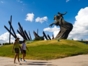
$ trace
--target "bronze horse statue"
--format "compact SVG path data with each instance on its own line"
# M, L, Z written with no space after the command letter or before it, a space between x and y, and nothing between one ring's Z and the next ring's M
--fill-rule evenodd
M52 26L53 25L60 26L60 30L56 37L54 38L57 39L67 39L68 36L73 27L74 26L70 23L64 20L63 15L65 15L67 12L63 14L59 12L58 11L58 15L54 16L54 20L56 21L49 25Z

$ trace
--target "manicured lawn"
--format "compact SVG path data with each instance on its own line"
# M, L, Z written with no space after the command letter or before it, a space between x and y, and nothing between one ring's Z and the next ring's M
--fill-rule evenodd
M29 49L29 51L27 51L27 55L26 58L29 59L40 59L44 60L45 58L45 60L54 59L66 57L71 56L82 54L87 54L88 52L88 45L87 45L83 43L71 40L59 40L61 41L53 40L50 40L46 41L34 41L30 43L27 44L27 46ZM7 45L0 47L0 56L13 57L14 57L14 53L12 53L12 45Z

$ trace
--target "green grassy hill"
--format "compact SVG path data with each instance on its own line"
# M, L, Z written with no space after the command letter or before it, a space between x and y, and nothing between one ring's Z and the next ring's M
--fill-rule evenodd
M87 45L83 43L71 40L59 40L61 41L53 40L48 40L46 41L34 41L30 43L26 42L28 43L27 46L29 49L29 51L27 51L27 55L26 58L29 59L40 59L44 60L45 58L45 60L54 59L66 57L71 56L82 54L87 54L88 52L88 45ZM0 47L0 56L10 57L14 57L14 53L12 53L12 45L7 45ZM21 57L21 54L20 55Z

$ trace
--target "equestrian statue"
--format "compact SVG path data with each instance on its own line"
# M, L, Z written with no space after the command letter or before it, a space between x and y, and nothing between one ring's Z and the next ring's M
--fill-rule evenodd
M68 36L70 32L73 28L73 25L70 23L64 20L63 15L64 15L68 12L63 13L63 14L59 12L58 11L58 15L54 16L54 20L56 21L49 25L52 27L53 25L60 26L60 30L56 37L54 38L57 39L67 39Z

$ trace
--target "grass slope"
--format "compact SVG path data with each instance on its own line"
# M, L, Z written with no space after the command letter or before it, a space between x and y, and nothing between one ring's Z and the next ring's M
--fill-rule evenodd
M71 40L59 40L61 41L53 40L49 40L45 41L34 41L30 43L27 44L27 46L29 49L29 51L27 51L27 55L26 58L29 59L40 59L45 60L54 59L66 57L71 56L82 54L87 54L88 52L88 45L87 45L83 43ZM12 45L7 45L0 47L0 56L13 57L14 57L14 53L12 53Z

